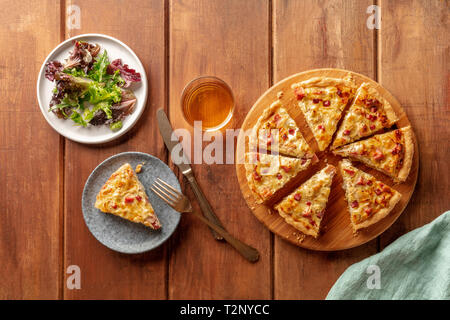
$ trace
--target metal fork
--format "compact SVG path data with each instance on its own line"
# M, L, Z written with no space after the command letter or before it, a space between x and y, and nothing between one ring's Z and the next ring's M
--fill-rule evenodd
M212 223L201 215L193 210L189 199L173 187L158 177L157 179L153 184L151 188L152 191L168 204L177 211L183 213L191 213L219 234L243 256L250 262L256 262L259 258L259 252L254 248L246 244L235 238L224 229Z

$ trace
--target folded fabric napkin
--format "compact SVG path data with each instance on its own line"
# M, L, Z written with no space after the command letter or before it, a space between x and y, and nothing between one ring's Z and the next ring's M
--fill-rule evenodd
M326 299L441 299L450 299L450 211L447 211L430 223L422 227L405 234L379 253L349 267L341 276L331 289Z

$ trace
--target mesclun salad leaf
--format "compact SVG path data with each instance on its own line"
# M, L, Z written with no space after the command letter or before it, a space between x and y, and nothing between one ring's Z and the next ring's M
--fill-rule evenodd
M108 125L112 131L120 130L123 125L122 119L132 113L136 102L136 98L132 91L123 89L127 87L133 82L141 82L140 74L126 65L122 65L121 59L117 59L110 63L106 49L100 55L100 46L81 41L76 41L73 50L64 65L57 61L48 62L45 69L45 77L51 81L56 81L56 86L52 91L53 95L50 104L50 111L55 113L58 117L71 120L77 125L85 126L92 125Z

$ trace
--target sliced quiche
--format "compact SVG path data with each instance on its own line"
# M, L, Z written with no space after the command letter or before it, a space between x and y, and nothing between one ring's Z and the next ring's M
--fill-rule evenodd
M314 157L314 153L304 138L295 122L288 113L282 106L280 100L276 100L272 105L265 110L258 120L252 131L250 138L250 151L256 151L256 146L269 151L274 151L283 155L306 159Z
M286 157L278 155L251 152L245 154L245 166L248 185L255 196L257 203L262 203L266 201L270 198L289 181L301 171L305 170L313 161L313 159L302 159Z
M323 218L328 200L333 178L336 172L336 168L332 165L328 165L313 176L275 206L280 216L284 218L286 222L305 234L317 238L319 234L321 222Z
M343 178L343 187L348 204L350 215L351 223L354 231L371 226L388 215L399 201L401 197L400 193L378 180L371 175L360 170L353 166L349 160L342 160L339 165L341 174Z
M337 132L336 137L332 145L333 150L338 147L361 139L361 138L369 136L379 131L384 128L390 128L398 119L390 103L382 97L378 91L368 83L363 83L358 90L355 98L344 118L342 124Z
M342 79L338 79L325 77L315 77L303 82L297 83L292 85L298 104L319 146L319 150L323 151L327 148L331 141L343 112L347 105L353 98L357 88L352 78L349 75Z
M143 224L153 229L160 229L161 225L150 203L144 187L138 179L130 164L126 163L113 173L101 189L96 198L95 207L103 212L113 214L133 222Z
M376 135L368 139L356 142L341 147L332 152L338 155L351 158L359 161L391 177L396 181L400 182L405 181L409 174L412 162L414 150L413 135L411 127L409 126L404 128L395 130L385 133Z

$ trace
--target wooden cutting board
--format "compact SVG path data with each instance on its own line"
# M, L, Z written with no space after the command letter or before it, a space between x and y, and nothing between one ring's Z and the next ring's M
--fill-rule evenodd
M375 238L391 226L405 209L413 193L417 179L419 160L417 141L413 135L415 148L412 166L408 179L402 183L394 183L391 178L358 162L353 161L354 165L375 177L398 191L402 194L402 198L390 214L385 218L374 225L361 231L354 235L350 222L350 218L342 186L342 178L339 172L335 175L325 214L321 225L321 235L316 239L307 235L302 241L302 233L285 222L272 207L276 203L327 164L337 165L342 158L334 155L327 150L320 152L312 133L309 128L297 103L291 87L293 83L303 81L316 76L324 76L342 78L350 72L359 86L364 81L373 84L379 91L391 104L399 118L398 122L393 128L401 128L411 124L398 101L384 88L372 79L357 73L340 69L315 69L293 75L279 82L266 91L256 102L247 115L243 123L241 132L238 137L238 146L236 154L236 171L240 187L244 197L253 214L273 232L283 238L298 246L314 250L325 251L333 251L351 248L365 243ZM244 132L253 127L264 110L276 99L279 92L283 92L281 99L283 105L297 124L306 140L316 153L319 158L319 162L301 173L281 190L275 194L273 199L267 204L257 204L247 184L244 165L244 155L248 147L248 138Z

